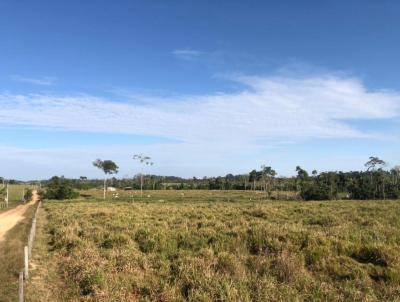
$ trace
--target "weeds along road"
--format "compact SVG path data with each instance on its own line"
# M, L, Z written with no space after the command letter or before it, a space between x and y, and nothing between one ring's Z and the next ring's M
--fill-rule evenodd
M27 209L38 201L38 195L36 190L35 189L32 193L32 199L29 203L22 205L20 205L15 208L0 214L0 242L4 240L4 238L5 234L24 218L24 215Z

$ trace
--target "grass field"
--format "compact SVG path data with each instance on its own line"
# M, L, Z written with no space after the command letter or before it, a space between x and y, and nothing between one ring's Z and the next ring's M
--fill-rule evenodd
M107 199L112 201L143 202L213 202L217 201L224 202L235 202L258 201L265 200L265 193L260 191L242 191L234 190L230 191L214 190L159 190L143 191L143 198L142 198L139 190L126 191L122 190L119 190L115 192L107 192ZM95 200L99 201L103 200L103 191L98 189L93 189L89 190L81 191L81 200Z
M252 192L196 191L168 191L146 192L144 202L131 202L130 192L119 192L118 201L101 201L89 198L101 196L101 192L86 192L88 199L69 202L46 202L41 213L42 223L34 251L37 269L33 273L34 282L28 285L28 301L41 301L41 297L51 297L55 301L400 301L400 203L393 201L362 201L294 202L264 201L260 195Z
M23 198L24 193L27 189L31 189L34 187L30 185L20 184L11 184L13 185L9 185L9 205L8 209L14 207L19 204L20 204ZM5 192L2 193L4 194L0 194L0 212L8 210L5 207L5 201L4 203L5 197ZM0 188L2 188L2 185L0 185Z

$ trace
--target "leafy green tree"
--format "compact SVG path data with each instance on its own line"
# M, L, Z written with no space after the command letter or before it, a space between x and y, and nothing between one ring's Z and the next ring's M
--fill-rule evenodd
M382 183L381 184L381 188L383 193L383 198L385 198L384 193L385 181L383 177L382 179L382 173L380 173L381 169L386 165L386 162L382 160L375 156L370 156L368 161L365 163L365 167L367 167L367 173L369 173L370 177L370 184L374 189L374 194L373 198L375 199L377 197L378 189L378 182ZM376 171L377 169L378 167L378 172Z
M313 182L307 182L309 183L304 183L301 189L300 193L301 197L305 200L326 200L330 199L330 190L329 186L323 183L318 184Z
M272 186L274 178L276 175L276 171L274 170L269 166L262 165L261 168L262 178L264 182L264 190L267 195L268 199L271 196Z
M378 167L383 167L386 163L386 162L382 160L377 157L371 156L367 162L365 163L365 167L367 167L367 171L374 171L378 165Z
M235 178L233 174L227 174L225 177L225 182L224 189L226 190L230 190L234 188L234 184Z
M104 201L106 197L106 190L107 174L117 174L119 168L116 163L111 160L105 160L97 159L97 160L93 162L93 165L103 171L105 175L104 181L103 196Z
M73 190L73 188L70 182L62 177L55 176L51 178L46 187L46 190L42 193L42 198L46 199L57 200L73 199L78 197L79 193Z
M396 187L399 183L400 175L400 166L398 165L394 167L391 171L393 182L393 183Z
M302 169L300 166L296 166L297 177L296 178L296 187L297 191L301 191L301 190L304 185L308 180L309 176L306 170Z
M252 186L254 191L255 189L257 178L257 172L256 170L252 170L249 174L249 182L253 184Z
M299 166L296 166L297 177L298 178L303 181L308 179L309 176L307 171L303 169Z

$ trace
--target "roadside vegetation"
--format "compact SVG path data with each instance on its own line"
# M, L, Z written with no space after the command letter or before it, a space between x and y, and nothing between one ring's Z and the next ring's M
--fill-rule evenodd
M19 272L24 268L23 260L24 258L23 251L26 244L30 228L32 223L31 218L34 211L34 207L30 207L27 211L25 215L26 218L19 223L12 229L7 234L4 239L0 243L0 302L13 302L17 300L18 295L18 280Z
M141 200L134 192L120 191L112 193L115 198L103 202L101 189L82 192L81 199L64 202L46 201L44 208L48 222L41 230L39 246L47 247L37 251L42 260L41 266L49 270L44 274L33 275L35 286L43 292L55 290L50 276L63 279L62 289L64 301L313 301L395 301L400 299L400 219L400 204L395 201L357 201L299 202L267 201L265 195L249 191L145 191ZM30 287L28 301L39 301Z

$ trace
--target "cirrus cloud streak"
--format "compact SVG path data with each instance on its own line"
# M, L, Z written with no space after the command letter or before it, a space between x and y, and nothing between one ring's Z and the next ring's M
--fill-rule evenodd
M316 77L289 78L285 77L263 77L247 76L235 77L234 80L246 85L243 90L235 93L227 93L156 98L151 96L151 102L139 99L126 101L109 100L89 95L62 96L39 94L20 95L16 94L0 94L0 125L19 125L89 132L116 133L162 136L192 143L227 143L232 144L293 141L312 138L355 138L370 137L375 134L351 126L346 122L352 120L387 119L398 119L400 115L400 93L395 91L368 91L357 78L340 77L327 74Z

